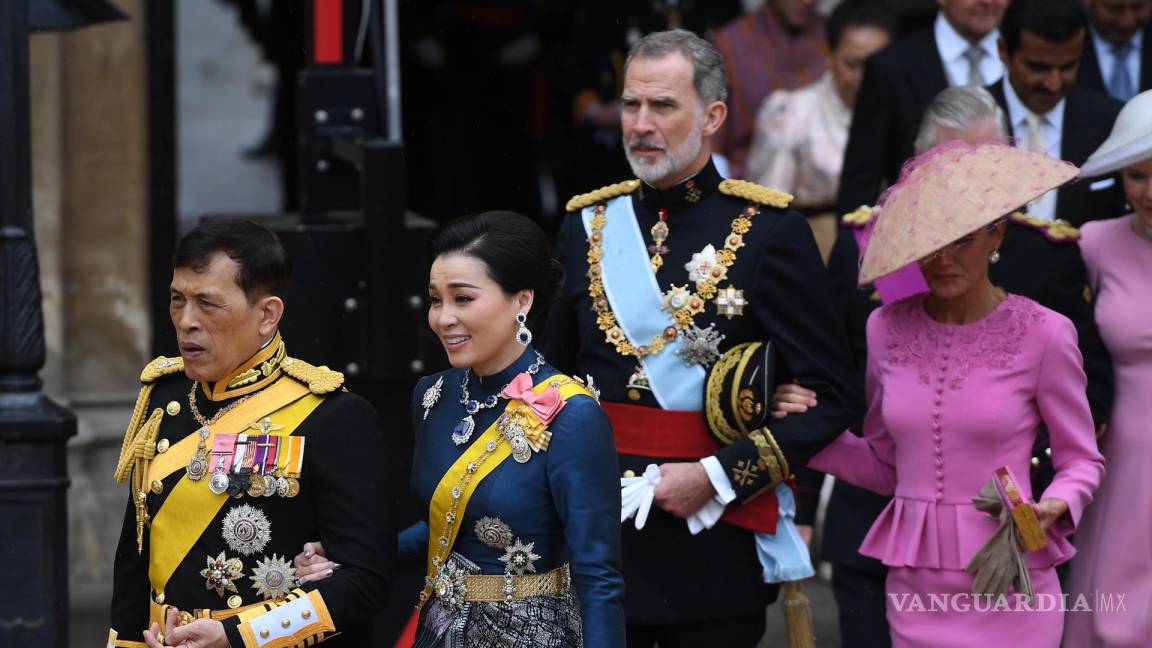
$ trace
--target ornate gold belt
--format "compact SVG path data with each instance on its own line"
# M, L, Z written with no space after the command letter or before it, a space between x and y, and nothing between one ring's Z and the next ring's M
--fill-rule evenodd
M559 567L540 574L510 575L464 575L465 594L464 601L509 601L544 595L556 595L566 593L571 587L570 566L566 563Z

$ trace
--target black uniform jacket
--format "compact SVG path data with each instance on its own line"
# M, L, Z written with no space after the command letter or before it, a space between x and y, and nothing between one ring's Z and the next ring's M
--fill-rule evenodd
M775 345L780 364L775 375L795 378L818 393L820 406L809 413L773 423L770 431L790 464L800 466L846 428L853 399L853 376L847 343L834 306L830 282L805 219L793 211L761 205L721 289L729 285L742 290L748 302L743 315L730 319L719 315L713 302L694 321L700 328L713 324L725 337L719 347L721 351L743 342L768 339ZM775 586L764 586L751 532L722 523L693 537L688 533L685 521L653 507L644 530L636 531L630 521L623 526L623 549L628 623L659 624L721 618L758 612L777 595ZM588 292L587 235L579 213L569 213L560 229L559 250L566 279L545 331L544 352L549 361L567 373L592 376L603 401L659 408L649 391L640 392L639 400L630 399L626 385L637 364L635 358L620 356L599 329ZM642 184L633 194L615 200L631 200L645 240L661 209L667 210L667 252L656 278L662 292L674 285L691 285L685 264L708 244L722 249L733 220L749 205L749 200L720 192L721 177L710 162L694 178L662 192ZM744 438L716 453L741 502L758 494L769 485L767 470L755 481L741 484L731 477L738 461L756 462L758 453L750 439ZM663 459L622 455L621 469L642 473L648 463L662 463Z
M261 391L283 381L317 379L310 384L312 393L321 392L323 400L291 433L305 438L299 493L294 497L241 495L227 499L174 571L162 593L153 591L149 578L150 545L148 528L144 531L143 550L138 554L135 510L130 498L115 559L111 625L121 640L143 642L141 632L149 626L149 598L189 613L200 608L227 612L229 596L242 608L263 602L264 619L247 624L255 640L242 638L240 617L222 620L231 646L261 646L261 624L290 622L288 632L298 646L320 642L335 646L370 646L371 616L384 605L394 564L396 531L392 514L391 461L376 413L367 401L341 389L341 374L286 357L281 363L295 364L292 377L278 367L262 380ZM142 375L153 388L144 411L164 410L157 440L159 447L171 446L200 428L189 408L189 392L196 384L198 409L206 420L244 395L211 400L204 385L194 383L181 371L182 359L158 359ZM277 600L269 600L257 590L254 572L283 561L290 566L306 541L321 541L329 558L342 565L330 578L288 588L292 592ZM252 507L267 524L267 541L244 546L247 556L226 541L225 519L231 511L244 506ZM167 499L179 482L208 490L208 478L188 483L183 467L148 490L147 507L152 520L166 507ZM237 592L210 588L202 571L219 555L242 562L241 574L232 580ZM325 616L319 610L325 608L335 630L315 632L306 628L301 617L304 610L286 607L302 597L309 621ZM259 434L256 430L220 430L216 432ZM279 618L294 609L293 619ZM268 416L276 424L278 411Z

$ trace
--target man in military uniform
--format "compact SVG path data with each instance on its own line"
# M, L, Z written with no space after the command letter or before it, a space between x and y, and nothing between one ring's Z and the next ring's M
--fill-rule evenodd
M329 640L331 645L368 646L369 620L383 604L393 566L395 535L388 486L390 460L374 409L365 400L344 391L342 374L288 356L278 331L290 266L284 250L269 229L243 220L213 220L198 226L178 243L169 306L181 356L157 358L142 371L142 387L124 442L115 477L132 485L116 556L108 646L153 647L167 645L238 647L309 645ZM301 584L294 573L291 558L308 539L320 539L341 568L323 582Z
M791 196L743 181L723 180L711 161L711 138L726 118L725 63L715 47L687 30L652 33L634 44L626 62L621 115L626 156L638 178L572 198L558 243L567 281L546 328L545 353L560 369L593 378L612 424L622 469L640 475L650 463L659 465L660 481L643 530L626 523L622 536L629 646L755 646L765 630L765 606L777 597L778 587L764 582L765 567L758 560L758 540L775 532L779 507L774 488L848 425L852 370L844 333L837 323L828 279L805 218L787 208ZM705 374L728 349L745 342L767 340L775 347L775 374L794 378L819 393L821 408L769 428L757 428L724 446L713 440L705 414ZM686 522L707 506L724 512L716 525L691 533ZM767 403L747 403L750 410L766 409Z

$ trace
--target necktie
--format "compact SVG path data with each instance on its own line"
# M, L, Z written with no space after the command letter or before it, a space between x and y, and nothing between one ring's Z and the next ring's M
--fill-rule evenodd
M1113 66L1108 83L1109 94L1116 99L1127 102L1134 94L1133 81L1129 72L1128 57L1132 49L1131 43L1126 42L1121 44L1109 44L1114 57Z
M967 85L984 86L986 83L983 77L980 67L980 63L985 54L979 46L971 45L964 53L964 58L969 62L969 72Z
M1047 153L1046 146L1041 128L1043 122L1043 118L1029 111L1025 117L1028 129L1025 143L1025 147L1029 150L1043 154Z

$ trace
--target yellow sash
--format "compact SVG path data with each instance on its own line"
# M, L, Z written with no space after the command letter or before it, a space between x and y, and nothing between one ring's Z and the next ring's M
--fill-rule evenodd
M161 593L175 570L229 498L227 494L216 495L210 491L205 482L192 482L184 475L163 503L152 522L150 536L149 578L154 592ZM269 398L257 401L257 396L230 412L212 425L213 431L206 443L210 449L216 429L240 431L272 412L276 414L276 424L283 427L268 431L271 436L289 436L325 398L310 393L307 387L293 380L282 380L266 390L271 391L283 384L303 387L303 398L298 390L286 387L279 391L279 402ZM175 446L168 453L157 455L158 459L172 453ZM269 409L276 401L278 406Z
M513 453L512 449L497 426L501 416L481 434L449 468L438 484L431 500L429 510L429 534L426 584L420 599L420 608L427 601L439 568L444 565L453 547L468 503L480 482ZM540 394L554 384L558 387L561 397L565 400L580 394L591 396L590 392L580 383L566 376L559 374L548 378L533 387L533 393ZM512 400L505 409L505 414L515 407L525 407L519 400ZM454 498L453 490L459 495Z

